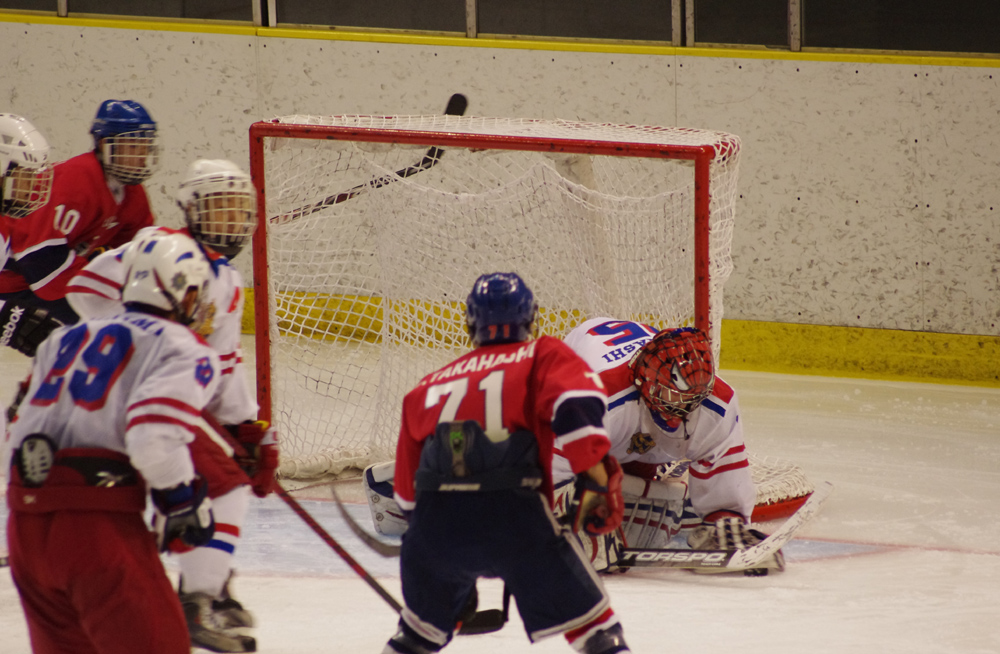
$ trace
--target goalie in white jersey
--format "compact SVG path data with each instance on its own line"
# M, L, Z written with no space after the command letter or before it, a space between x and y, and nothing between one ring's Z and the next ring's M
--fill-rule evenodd
M611 442L610 454L620 462L627 476L622 488L634 506L626 506L625 537L630 547L662 547L682 527L693 527L687 542L695 549L741 549L758 543L765 535L748 527L756 497L743 435L738 399L734 389L716 376L710 344L703 332L690 328L658 330L641 323L597 317L582 323L563 340L600 375L609 396L605 425ZM619 533L600 542L589 538L593 561L599 570L614 571L622 539ZM572 474L564 459L559 458L552 464L555 483L569 490ZM766 574L768 570L784 568L783 554L779 554L746 574ZM679 462L688 475L664 475L664 471ZM629 515L641 517L630 523Z
M181 578L180 596L189 615L192 641L215 651L232 652L248 651L247 631L255 625L252 614L230 595L229 582L232 572L232 561L249 505L250 490L262 498L271 491L278 460L276 435L266 423L256 422L258 406L250 388L248 374L243 362L240 338L244 299L242 276L230 262L249 241L256 227L256 195L249 176L230 161L201 159L192 163L178 190L178 203L184 212L187 226L181 233L189 234L202 245L212 267L213 279L208 306L209 316L200 332L218 354L222 363L220 388L205 410L231 433L230 449L202 440L194 442L196 466L220 469L222 481L209 485L209 497L213 499L218 527L215 538L205 546L180 556ZM129 245L96 256L69 285L67 298L78 315L90 317L114 314L121 310L122 283L126 272L126 255ZM141 229L134 242L177 231L158 226Z
M178 552L209 541L215 528L205 480L197 476L187 444L205 426L199 415L218 389L220 364L217 354L191 330L203 317L211 275L209 265L195 242L180 234L147 242L132 258L122 298L129 309L114 317L59 328L38 348L26 394L9 429L10 441L4 459L9 475L8 501L11 509L8 533L11 569L27 620L33 651L37 654L70 652L188 654L190 646L184 613L159 558L159 552ZM154 508L155 539L143 520L148 486Z

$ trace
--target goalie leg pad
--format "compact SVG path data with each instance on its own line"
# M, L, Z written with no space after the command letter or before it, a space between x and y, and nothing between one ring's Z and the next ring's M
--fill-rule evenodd
M371 465L364 471L362 483L376 532L386 536L400 536L407 530L408 522L403 512L393 498L393 484L395 461Z
M625 518L623 522L624 538L630 547L652 549L669 547L670 540L680 530L688 487L686 481L679 479L667 478L660 480L648 480L625 474L622 486L625 505Z

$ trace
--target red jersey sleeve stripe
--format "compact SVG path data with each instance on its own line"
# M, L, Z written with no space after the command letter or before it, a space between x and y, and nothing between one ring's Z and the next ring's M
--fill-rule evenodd
M178 426L196 434L196 427L180 419L170 417L159 414L144 414L133 418L127 423L126 430L131 429L137 425L146 424L164 424Z
M201 411L195 409L186 403L170 398L160 397L162 398L151 398L137 402L128 407L127 411L130 412L140 407L151 405L163 405L197 416L201 416Z
M116 287L119 285L114 280L84 269L77 276L77 277L89 279L101 284L111 287Z
M692 477L703 480L711 478L722 473L737 469L746 468L750 465L747 459L743 459L739 461L714 468L706 472L701 472L693 467L689 468L689 472Z
M117 300L117 297L113 297L105 293L93 288L84 286L71 285L66 287L67 294L87 294L99 296L111 300Z
M734 395L734 390L725 382L717 377L716 377L712 392L712 396L716 397L728 404L732 399Z

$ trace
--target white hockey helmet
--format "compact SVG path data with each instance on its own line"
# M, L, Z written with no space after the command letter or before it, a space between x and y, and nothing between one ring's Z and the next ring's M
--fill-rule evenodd
M49 163L50 146L42 134L25 118L11 113L0 113L0 214L16 218L23 217L45 205L50 197L53 175L53 170Z
M235 257L251 238L257 227L256 192L250 176L229 160L198 159L190 165L177 193L177 202L184 212L188 228L195 239L230 258Z
M207 314L209 286L213 275L210 263L197 243L184 233L154 231L148 235L133 241L122 256L127 271L122 293L122 301L128 308L148 311L151 306L155 313L170 314L175 321L188 326L197 331Z

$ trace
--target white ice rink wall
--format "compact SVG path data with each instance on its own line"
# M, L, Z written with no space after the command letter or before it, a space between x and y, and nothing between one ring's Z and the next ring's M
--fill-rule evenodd
M180 223L172 196L185 166L196 157L226 157L248 165L247 127L256 120L291 113L440 113L450 93L461 91L470 98L469 114L687 126L729 131L740 136L744 146L734 247L734 272L726 288L726 317L735 325L756 323L893 330L891 339L864 340L871 355L910 333L958 335L992 365L976 381L997 380L1000 288L1000 60L585 45L569 43L494 41L377 35L195 24L60 19L0 13L0 110L24 114L46 133L60 160L90 149L88 126L101 100L114 97L140 100L159 123L165 150L161 169L147 186L161 223ZM820 348L814 333L797 331L789 338L804 350ZM955 339L929 347L955 350Z

